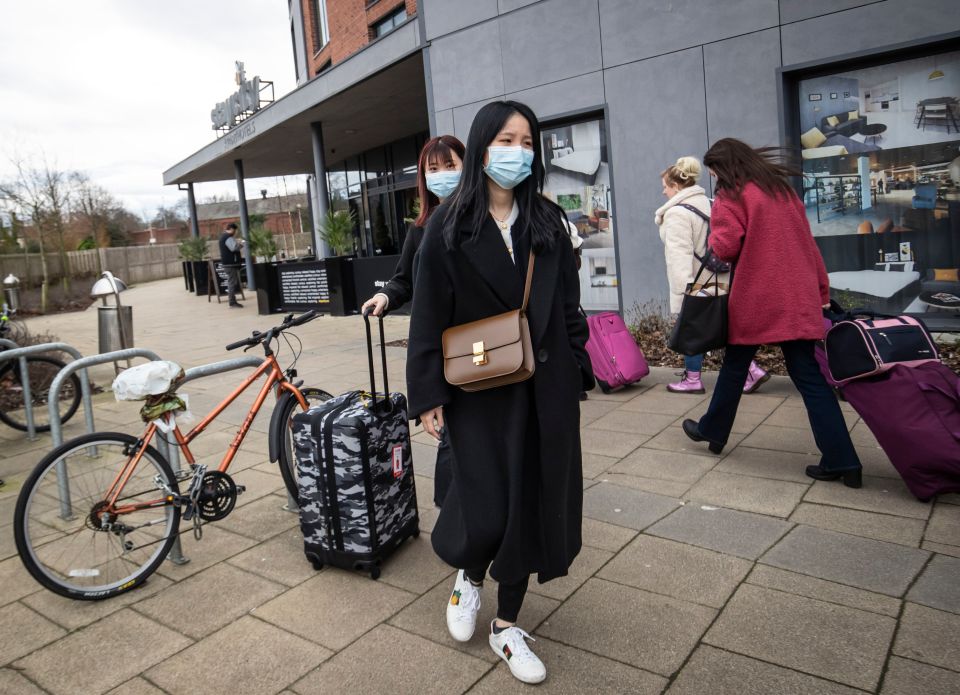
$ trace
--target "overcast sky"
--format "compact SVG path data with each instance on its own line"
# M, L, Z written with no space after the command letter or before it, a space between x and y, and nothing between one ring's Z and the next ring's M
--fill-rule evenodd
M284 0L85 0L78 2L37 0L4 3L0 34L0 179L10 176L10 157L39 160L43 154L60 169L82 169L138 214L152 213L158 204L172 205L187 195L162 184L162 172L216 138L208 115L213 106L235 91L234 60L244 61L248 78L255 76L274 81L277 98L296 87L287 4ZM230 182L197 184L197 198L237 190ZM273 191L279 180L247 182L248 197L264 186ZM295 189L301 179L288 177L287 186Z

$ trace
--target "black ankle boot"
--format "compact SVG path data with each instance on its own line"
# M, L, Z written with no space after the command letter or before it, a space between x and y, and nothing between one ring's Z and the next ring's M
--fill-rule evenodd
M823 468L819 465L806 466L806 475L816 480L825 481L833 481L841 479L844 485L851 488L862 488L862 468L844 470L842 471L829 471Z
M699 431L699 427L697 422L691 419L685 419L682 423L682 429L687 436L692 440L696 442L700 442L705 441L709 442L708 448L712 453L721 454L725 444L710 440L702 436Z

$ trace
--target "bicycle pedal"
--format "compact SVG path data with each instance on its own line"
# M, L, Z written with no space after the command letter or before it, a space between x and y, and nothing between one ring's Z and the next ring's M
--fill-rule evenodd
M236 492L238 496L246 491L246 486L244 485L236 485Z

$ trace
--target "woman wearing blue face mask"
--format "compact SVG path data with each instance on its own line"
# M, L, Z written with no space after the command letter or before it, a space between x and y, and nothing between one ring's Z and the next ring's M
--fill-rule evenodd
M408 231L394 276L381 291L377 293L363 304L362 311L369 309L377 316L389 309L398 309L412 298L414 277L415 259L424 235L424 227L437 206L450 195L459 183L465 149L463 143L454 136L444 135L427 140L421 151L417 171L417 185L420 204L420 213L413 225ZM450 484L452 454L445 436L439 440L434 472L434 503L439 508L442 504Z
M562 210L541 195L544 177L539 126L533 112L524 104L508 101L489 103L479 111L471 127L459 187L431 218L420 250L407 359L407 378L410 413L419 414L426 431L439 439L444 432L453 451L453 479L431 536L436 554L459 571L446 609L448 630L454 639L465 642L473 638L480 601L479 589L487 572L499 583L496 618L489 627L487 639L494 652L507 663L514 677L531 684L544 680L546 669L526 643L527 634L516 625L531 573L542 583L566 574L581 545L582 476L579 431L579 394L595 385L585 346L589 331L580 313L577 269ZM522 382L474 392L465 391L445 381L441 335L448 328L521 308L530 254L535 257L527 313L536 367L532 377Z
M429 139L421 150L417 171L417 186L420 205L420 213L413 225L408 231L394 276L381 291L377 293L363 304L361 310L371 309L373 315L378 316L389 309L398 309L412 298L414 259L423 237L424 227L437 206L453 192L459 182L465 148L460 140L450 134Z

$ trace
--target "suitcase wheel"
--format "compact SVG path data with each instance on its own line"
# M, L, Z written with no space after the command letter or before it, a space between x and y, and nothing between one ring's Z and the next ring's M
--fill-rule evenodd
M370 568L370 575L371 579L376 580L381 576L381 571L380 567L375 565Z
M597 383L604 394L609 394L612 390L608 383L602 380L597 379Z
M314 570L318 571L324 568L324 564L318 560L311 560L311 563L314 569Z

